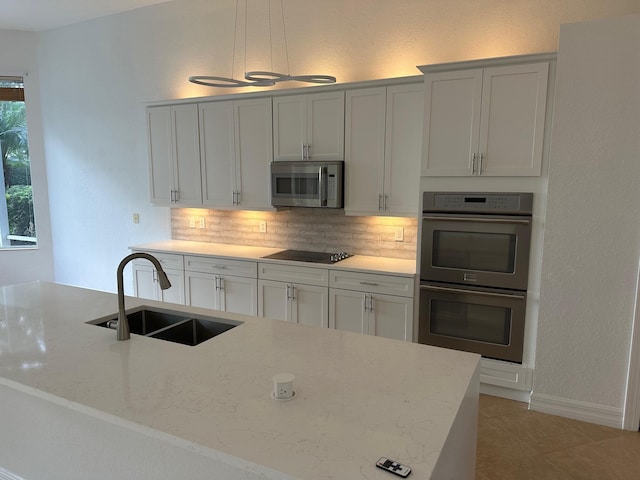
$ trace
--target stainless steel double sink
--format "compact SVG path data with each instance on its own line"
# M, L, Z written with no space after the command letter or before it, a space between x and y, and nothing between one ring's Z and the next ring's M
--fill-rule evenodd
M194 346L223 333L241 324L241 322L215 317L196 315L153 307L143 306L126 311L131 333L187 345ZM86 322L88 324L95 325L116 330L118 318L116 313L108 316Z

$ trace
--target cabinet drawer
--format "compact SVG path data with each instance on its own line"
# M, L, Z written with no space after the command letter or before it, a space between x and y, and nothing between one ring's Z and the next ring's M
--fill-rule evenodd
M157 258L164 270L165 269L170 269L183 270L184 267L183 262L183 256L178 254L159 253L153 252L140 252L143 253L148 253ZM138 265L151 265L151 263L145 259L137 258L133 260L133 264Z
M257 278L257 262L226 259L215 257L189 256L184 256L184 267L186 271L220 274L228 275L251 278Z
M393 276L381 274L370 274L336 270L330 271L330 287L342 289L409 297L414 297L414 277L407 277Z
M310 285L325 286L329 286L328 273L328 269L296 266L265 263L258 263L258 278L260 279L277 281Z

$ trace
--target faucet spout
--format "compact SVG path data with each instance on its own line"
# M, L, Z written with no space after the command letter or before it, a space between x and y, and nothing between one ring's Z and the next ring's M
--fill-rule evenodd
M143 258L149 260L154 266L158 275L160 289L165 290L171 287L171 283L157 258L149 254L141 252L136 252L125 257L120 263L117 269L117 286L118 308L117 339L118 341L130 339L130 332L128 320L125 312L124 291L124 286L123 275L125 266L132 260L136 258Z

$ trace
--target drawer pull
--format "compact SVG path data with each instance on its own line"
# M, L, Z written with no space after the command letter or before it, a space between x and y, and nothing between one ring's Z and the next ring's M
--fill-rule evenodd
M219 269L227 269L227 266L223 265L215 265L214 268Z
M379 284L375 282L370 282L363 281L359 282L361 285L374 286L379 286Z

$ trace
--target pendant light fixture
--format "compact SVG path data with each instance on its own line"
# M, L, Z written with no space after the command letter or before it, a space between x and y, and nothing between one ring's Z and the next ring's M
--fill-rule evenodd
M213 87L231 88L246 87L270 87L278 83L286 81L295 81L320 84L331 84L337 82L334 76L321 74L311 75L299 75L295 76L288 73L284 74L273 71L257 70L248 71L246 67L247 57L247 28L248 0L245 0L244 29L244 79L233 78L235 63L239 5L240 0L236 0L232 64L230 77L197 75L189 77L189 81L196 84ZM288 48L284 15L283 0L280 0L280 6L287 72L289 72L289 65ZM269 41L271 64L273 69L273 54L271 12L271 0L269 0Z

